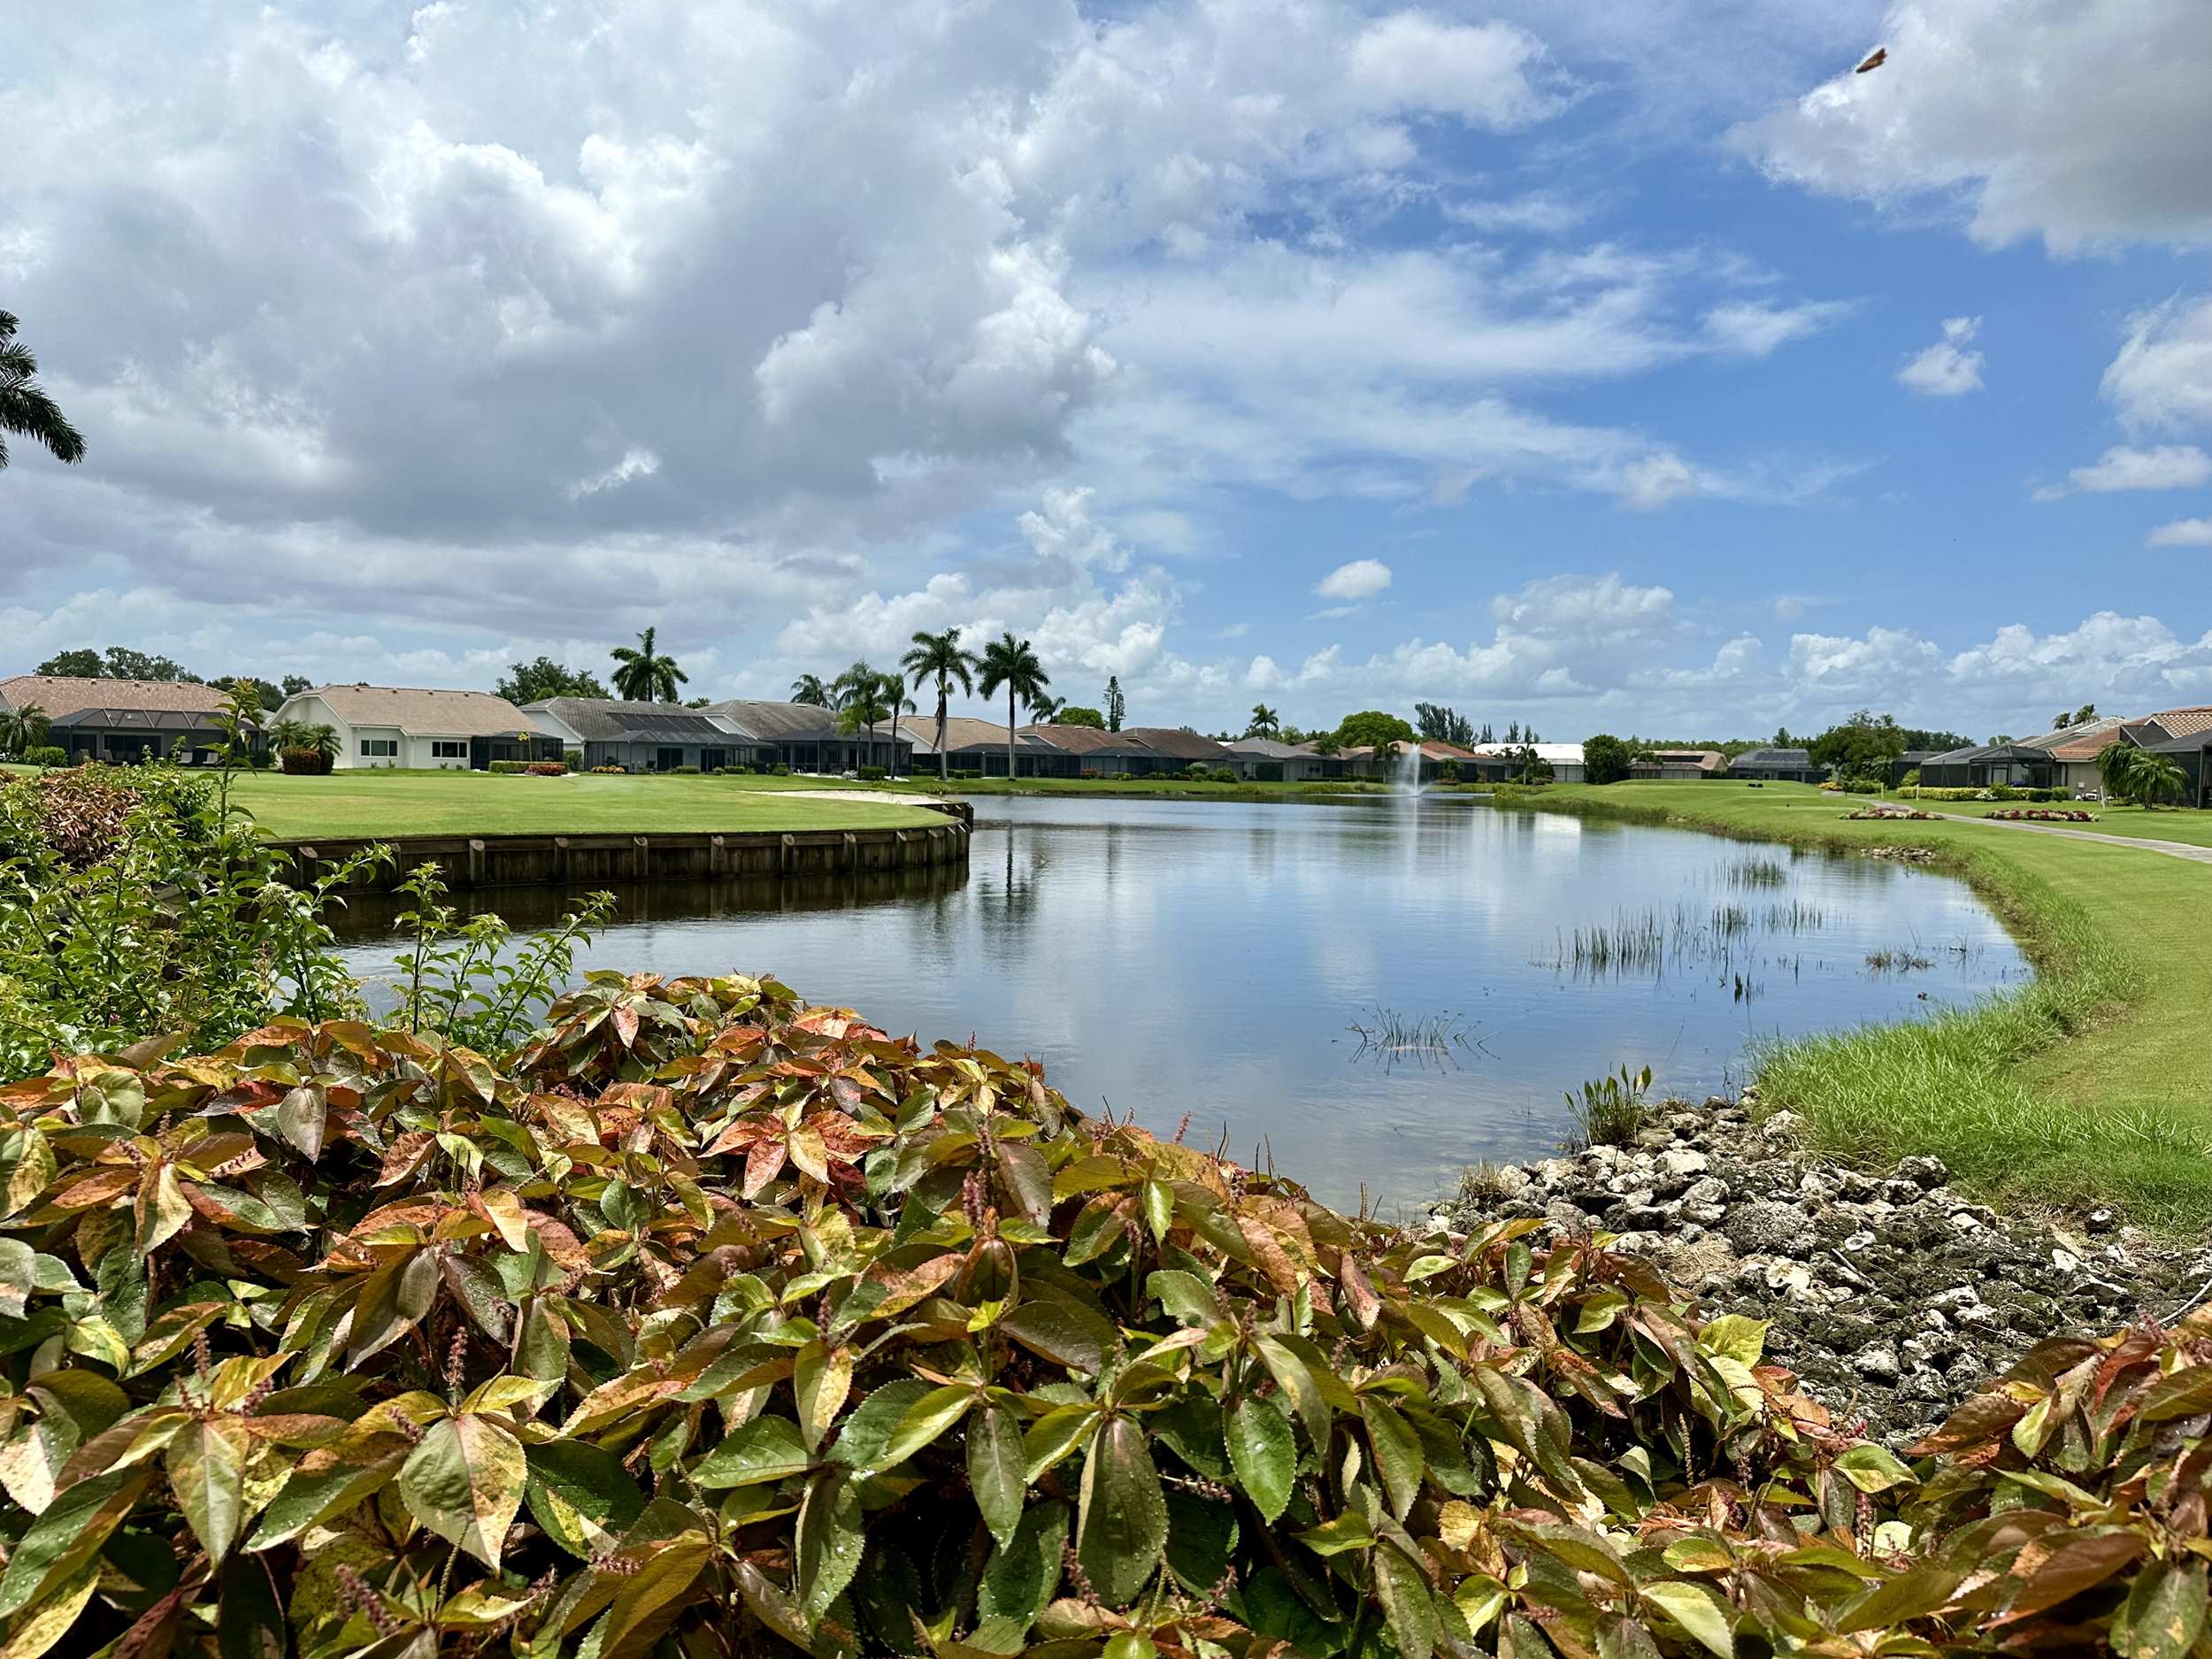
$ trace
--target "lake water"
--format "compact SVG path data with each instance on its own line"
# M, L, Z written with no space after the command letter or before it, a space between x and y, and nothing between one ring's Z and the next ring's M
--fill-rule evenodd
M970 867L788 884L633 887L584 964L666 974L772 972L809 999L852 1006L895 1033L966 1039L1044 1062L1048 1079L1081 1107L1133 1110L1155 1132L1227 1142L1233 1156L1264 1157L1339 1205L1371 1198L1391 1214L1444 1191L1470 1161L1545 1154L1567 1125L1563 1092L1622 1066L1651 1066L1658 1089L1696 1098L1742 1078L1757 1039L1915 1016L2023 979L2029 970L2006 933L1959 880L1880 861L1803 854L1698 834L1492 808L1465 795L1272 803L979 798ZM357 902L343 925L357 972L388 980L396 904ZM519 929L557 921L564 895L523 888L483 895ZM1394 1015L1425 1029L1363 1043Z

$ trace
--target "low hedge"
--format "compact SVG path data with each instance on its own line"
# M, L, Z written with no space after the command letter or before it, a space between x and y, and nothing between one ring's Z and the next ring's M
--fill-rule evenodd
M1290 1182L1070 1108L1032 1064L944 1043L925 1050L772 982L599 974L551 1009L544 1031L504 1064L401 1030L283 1020L191 1060L153 1042L0 1088L7 1209L0 1223L0 1333L12 1363L0 1636L9 1654L204 1652L342 1656L846 1655L1328 1656L2193 1652L2205 1633L2212 1314L2039 1348L1903 1460L1853 1437L1764 1357L1759 1321L1694 1318L1643 1260L1519 1219L1454 1236L1335 1214Z
M21 757L25 764L44 768L66 767L69 764L69 757L65 748L51 745L41 745L27 749Z
M886 767L878 765L864 765L857 767L856 775L860 781L883 781L887 775Z
M494 775L527 775L531 764L521 760L508 759L496 759L488 762L488 771Z
M280 751L279 757L282 772L288 775L321 776L330 774L334 766L333 757L312 749L287 749Z

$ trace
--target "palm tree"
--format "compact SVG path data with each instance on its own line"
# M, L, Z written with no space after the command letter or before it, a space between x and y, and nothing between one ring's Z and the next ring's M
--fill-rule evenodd
M30 350L14 339L19 319L12 314L0 310L0 434L13 433L32 438L66 465L81 461L86 449L84 439L64 416L53 400L35 381L38 364ZM4 436L0 436L0 470L9 464L9 453Z
M935 745L940 760L941 781L949 780L949 758L944 749L950 686L956 680L965 695L974 695L973 673L981 666L975 656L959 646L960 628L951 627L938 634L918 630L912 636L912 645L902 659L902 665L917 691L932 680L936 686Z
M2133 764L2129 768L2129 784L2135 801L2147 810L2161 802L2181 799L2187 787L2187 775L2177 759L2168 755L2139 749Z
M987 646L981 657L979 688L984 697L991 697L1002 685L1008 694L1007 754L1010 782L1016 777L1016 697L1033 703L1049 684L1048 678L1027 641L1018 641L1009 630L999 640Z
M30 749L44 744L50 729L50 720L42 704L28 702L20 708L0 711L0 750L20 757Z
M1066 699L1055 697L1049 694L1044 694L1030 700L1029 706L1033 720L1036 724L1052 724L1062 709L1066 706Z
M830 687L839 712L838 728L849 735L864 728L868 734L870 754L873 749L875 726L888 714L884 700L885 676L874 672L864 661L856 662Z
M1278 714L1263 703L1254 705L1244 735L1248 738L1274 738L1279 735L1280 725Z
M271 749L278 753L289 749L296 749L307 747L311 729L304 721L288 718L273 722L265 729L265 738Z
M791 701L797 704L824 708L832 707L832 699L828 688L817 674L804 673L793 682L791 688Z
M688 681L673 657L656 653L657 627L649 627L638 635L638 646L615 648L611 654L618 665L611 677L615 691L625 699L641 702L664 701L673 703L679 700L678 687Z
M2133 783L2135 771L2145 752L2125 740L2113 741L2098 754L2095 764L2100 775L2102 793L2109 799L2125 802L2133 798Z
M896 776L897 749L901 712L910 714L917 712L917 703L907 695L904 680L899 672L891 672L880 677L879 695L888 709L891 721L891 749L887 770L891 775Z

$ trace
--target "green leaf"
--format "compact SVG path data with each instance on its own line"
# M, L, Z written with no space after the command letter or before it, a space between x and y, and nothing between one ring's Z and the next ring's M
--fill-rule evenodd
M39 1659L72 1629L91 1599L101 1578L101 1563L94 1560L84 1563L71 1577L58 1584L14 1624L0 1644L0 1659Z
M1032 1485L1092 1436L1099 1409L1088 1402L1057 1406L1031 1425L1025 1437L1025 1479Z
M1707 1321L1699 1333L1698 1346L1705 1354L1734 1359L1749 1368L1761 1363L1764 1340L1771 1323L1731 1313Z
M1025 1464L1021 1422L1012 1405L987 1400L979 1403L969 1420L966 1462L971 1489L987 1526L1002 1547L1012 1537L1021 1517L1025 1487Z
M496 1570L505 1534L522 1502L529 1471L524 1448L510 1432L488 1417L471 1415L441 1419L431 1425L400 1471L397 1488L411 1514L432 1531Z
M164 1468L184 1515L212 1563L219 1563L227 1555L245 1519L245 1467L252 1449L243 1419L226 1416L195 1419L186 1424L168 1444Z
M1198 1274L1179 1270L1163 1270L1151 1272L1146 1279L1147 1294L1159 1301L1170 1316L1184 1325L1208 1327L1220 1321L1223 1316L1212 1285Z
M1402 1659L1429 1659L1438 1640L1438 1620L1424 1571L1394 1545L1385 1544L1376 1549L1373 1555L1375 1594L1383 1605L1386 1621Z
M419 1248L373 1273L356 1303L347 1358L347 1369L352 1370L413 1326L431 1310L441 1279L437 1253L428 1248Z
M964 1416L976 1398L976 1388L966 1385L943 1385L923 1395L902 1416L883 1453L883 1469L895 1468L933 1442Z
M1663 1581L1645 1586L1639 1594L1662 1611L1686 1633L1722 1659L1733 1659L1734 1643L1732 1626L1726 1606L1717 1593L1701 1583Z
M30 1525L9 1555L4 1575L0 1573L0 1617L11 1617L95 1557L151 1481L151 1471L136 1466L67 1485Z
M869 1393L841 1423L837 1439L827 1454L832 1461L870 1475L887 1470L886 1455L889 1441L907 1410L931 1391L931 1384L910 1376L890 1382Z
M1419 1437L1405 1419L1378 1395L1362 1395L1360 1407L1379 1474L1386 1492L1392 1514L1402 1520L1420 1489L1424 1462Z
M1233 1564L1240 1531L1235 1508L1189 1491L1171 1489L1164 1494L1169 1514L1169 1534L1164 1554L1169 1569L1175 1578L1194 1594L1208 1595L1221 1581Z
M1294 1482L1296 1461L1294 1438L1289 1419L1272 1399L1247 1395L1225 1413L1224 1432L1238 1482L1267 1522L1273 1523L1286 1507Z
M2190 1652L2206 1624L2208 1597L2205 1564L2185 1557L2151 1563L2145 1567L2111 1625L2112 1647L2129 1659L2177 1659Z
M807 1471L814 1463L795 1425L785 1418L763 1416L733 1432L691 1471L694 1483L710 1491L777 1482Z
M999 1321L999 1328L1022 1346L1073 1371L1095 1375L1102 1363L1103 1352L1096 1335L1070 1305L1052 1300L1025 1302L1010 1311Z
M1063 1553L1068 1530L1068 1507L1056 1501L1044 1501L1030 1507L1023 1514L1011 1539L995 1550L978 1586L977 1611L984 1620L1011 1620L1025 1631L1051 1598L1063 1572Z
M860 1565L864 1546L861 1509L851 1471L833 1466L810 1480L799 1514L796 1541L797 1578L795 1588L802 1608L810 1618L817 1618L848 1586Z
M1872 1494L1915 1479L1910 1470L1886 1449L1871 1442L1853 1447L1835 1459L1834 1468L1861 1491Z
M795 1358L794 1387L799 1410L799 1425L810 1451L819 1449L849 1393L855 1363L853 1350L842 1345L831 1346L818 1340L808 1344Z
M1043 1154L1035 1148L1016 1141L1002 1141L999 1143L997 1164L998 1185L1008 1201L1006 1207L1010 1213L1019 1215L1039 1226L1049 1228L1053 1198L1053 1177Z
M1263 1333L1254 1339L1254 1347L1274 1380L1290 1400L1300 1420L1304 1423L1310 1441L1318 1448L1329 1444L1333 1418L1332 1408L1309 1365L1279 1337Z
M397 1474L406 1455L403 1448L365 1463L337 1462L323 1468L296 1468L261 1515L259 1525L248 1541L247 1549L257 1552L288 1541L311 1526L338 1516L373 1495Z
M312 1163L318 1159L326 1137L326 1102L322 1089L303 1086L289 1090L273 1110L277 1132Z
M588 1559L611 1548L645 1506L646 1497L618 1456L583 1440L554 1440L526 1447L528 1474L525 1494L531 1514L557 1546L572 1555Z
M1121 1607L1133 1600L1155 1571L1166 1540L1167 1519L1163 1491L1141 1425L1129 1417L1110 1418L1094 1440L1081 1480L1077 1531L1077 1555L1099 1597L1109 1605Z

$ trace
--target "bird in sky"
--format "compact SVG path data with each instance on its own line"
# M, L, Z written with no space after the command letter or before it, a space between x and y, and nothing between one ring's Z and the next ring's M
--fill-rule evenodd
M1886 47L1878 49L1858 64L1854 73L1863 74L1882 65L1886 60Z

